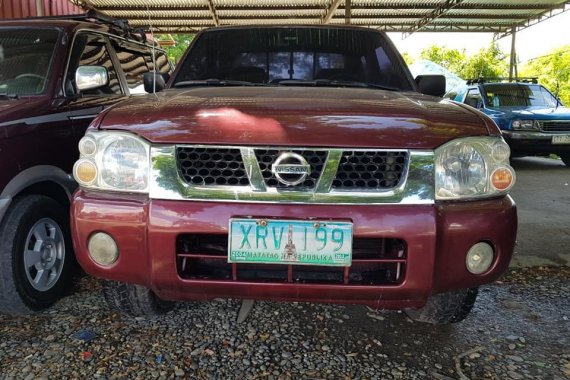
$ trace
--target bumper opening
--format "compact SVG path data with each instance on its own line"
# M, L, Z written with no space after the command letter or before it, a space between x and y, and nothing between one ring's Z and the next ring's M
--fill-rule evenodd
M399 285L404 281L407 260L405 240L390 238L362 238L354 237L352 265L348 267L341 267L265 264L239 264L227 262L227 253L228 239L227 235L213 234L182 234L177 237L176 247L177 269L178 275L183 279L193 280L214 281L224 280L269 283L332 284L377 285Z

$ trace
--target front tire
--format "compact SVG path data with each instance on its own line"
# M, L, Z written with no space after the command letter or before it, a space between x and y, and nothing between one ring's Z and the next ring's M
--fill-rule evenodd
M125 314L133 316L150 316L163 314L170 310L174 307L174 303L159 299L149 288L139 285L113 281L103 281L103 294L110 308Z
M406 310L406 314L414 321L440 325L460 322L466 318L472 309L478 293L478 288L472 288L470 289L463 289L458 291L436 294L431 296L423 307L419 309L412 309Z
M64 295L72 280L74 263L74 255L69 230L68 210L54 199L41 195L31 195L14 198L0 225L0 312L11 314L27 314L47 308Z

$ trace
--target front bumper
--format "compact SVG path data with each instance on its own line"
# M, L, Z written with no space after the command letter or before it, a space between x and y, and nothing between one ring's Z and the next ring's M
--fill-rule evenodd
M77 258L87 273L101 278L140 284L151 288L161 298L171 300L197 300L221 297L362 304L377 308L396 308L421 307L430 294L457 289L473 287L493 281L503 273L510 261L515 241L517 220L514 202L508 196L491 200L427 205L301 205L151 200L145 196L109 194L79 190L75 193L72 211L72 230ZM375 237L404 239L407 247L406 275L402 282L395 285L363 285L269 281L211 280L181 278L177 269L176 240L180 234L228 234L228 219L245 216L302 219L309 217L327 219L352 220L354 227L354 237L370 238ZM109 233L117 242L120 252L119 260L109 267L101 267L91 260L87 251L87 241L90 235L99 231ZM490 270L482 275L472 275L465 268L465 254L471 246L480 241L491 242L495 248L495 261Z
M527 131L511 131L503 130L502 133L506 142L508 143L514 155L523 155L542 154L546 155L551 154L558 154L570 152L570 144L553 144L552 141L553 136L562 135L570 135L570 133L561 133L557 134L551 133Z

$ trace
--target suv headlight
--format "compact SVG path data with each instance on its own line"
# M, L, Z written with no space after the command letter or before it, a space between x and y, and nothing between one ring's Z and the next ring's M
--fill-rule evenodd
M437 200L451 200L490 197L506 193L515 184L515 172L509 164L510 149L501 137L470 137L452 140L435 150L435 192Z
M149 164L149 143L131 134L119 132L91 132L81 139L79 143L80 159L75 163L73 171L75 180L83 187L99 189L132 192L148 192Z
M514 119L512 122L512 128L515 130L539 130L540 128L537 121L535 120L528 120Z

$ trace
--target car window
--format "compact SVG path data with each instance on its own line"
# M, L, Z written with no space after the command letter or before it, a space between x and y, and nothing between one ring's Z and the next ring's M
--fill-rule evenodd
M77 67L87 65L104 66L107 70L109 78L109 83L105 86L90 90L81 91L81 94L86 96L105 95L119 95L123 94L118 76L112 61L107 47L106 40L103 36L97 34L81 33L75 38L66 79L66 93L80 93L75 86L75 72Z
M59 32L54 29L46 29L31 28L27 29L0 29L0 93L11 95L36 95L45 93L47 89L51 65Z
M470 89L467 93L464 103L469 105L475 108L481 108L483 104L482 101L482 97L480 93L479 89L475 88L474 89Z
M133 44L129 44L112 38L113 45L125 77L127 85L131 94L145 94L143 79L143 74L150 71L150 69L145 56L146 52L146 48L142 48Z
M557 101L555 97L543 87L539 85L531 85L515 83L502 83L500 84L489 84L485 85L485 95L489 104L494 108L513 107L528 107L532 106L549 108L556 107Z
M223 30L205 32L195 42L191 51L184 61L174 84L178 82L211 79L246 81L262 84L267 84L280 80L314 80L355 81L393 87L403 90L413 90L410 78L396 53L385 36L377 32L346 28L318 28L284 27L282 28L263 28L237 29L229 33Z

